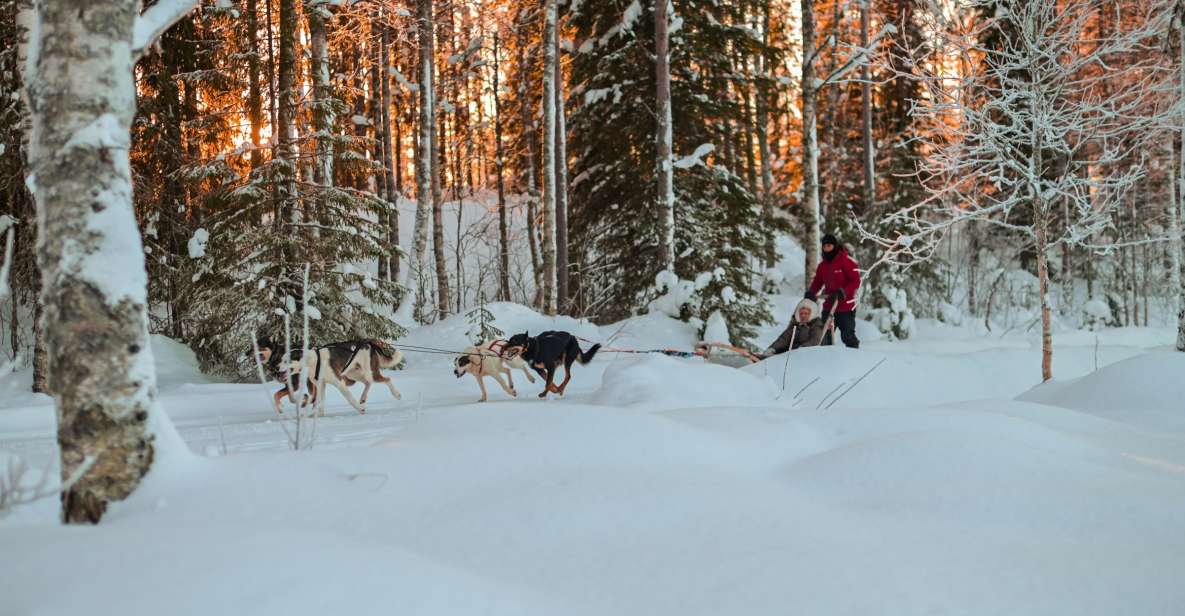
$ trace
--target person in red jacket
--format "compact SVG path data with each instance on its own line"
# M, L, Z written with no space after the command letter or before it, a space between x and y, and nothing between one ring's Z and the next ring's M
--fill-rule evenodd
M830 315L834 314L834 324L840 331L842 341L849 348L859 348L859 342L855 332L855 299L861 280L857 263L831 233L821 239L822 257L805 297L816 301L819 296L826 298L823 308L822 320L826 321ZM832 344L832 332L828 331L823 344Z

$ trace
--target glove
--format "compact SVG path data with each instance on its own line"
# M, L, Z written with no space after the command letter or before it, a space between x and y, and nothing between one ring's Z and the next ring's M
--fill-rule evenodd
M807 299L813 301L817 301L817 297L815 293L808 290L804 295L804 299Z

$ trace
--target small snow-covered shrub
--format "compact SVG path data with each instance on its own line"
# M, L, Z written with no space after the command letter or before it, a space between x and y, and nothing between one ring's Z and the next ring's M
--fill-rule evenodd
M870 319L889 340L900 340L907 339L913 332L915 317L909 306L907 293L898 287L886 285L881 287L878 292L881 297L880 305L872 310Z
M1097 331L1112 325L1116 322L1113 314L1111 305L1103 299L1099 298L1093 298L1085 303L1082 308L1082 315L1081 317L1082 327L1091 331Z
M941 322L954 326L961 326L964 321L964 314L960 309L948 302L940 302L938 312L938 317Z

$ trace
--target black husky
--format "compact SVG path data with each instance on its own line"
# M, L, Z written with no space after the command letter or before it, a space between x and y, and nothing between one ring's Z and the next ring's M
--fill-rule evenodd
M594 344L587 352L581 351L576 337L567 332L557 331L546 331L533 338L526 332L512 336L506 343L503 353L520 355L537 373L545 379L545 389L538 397L545 398L550 391L562 396L571 378L572 365L577 362L583 365L591 361L602 345ZM553 383L556 372L562 362L565 369L565 378L558 387Z

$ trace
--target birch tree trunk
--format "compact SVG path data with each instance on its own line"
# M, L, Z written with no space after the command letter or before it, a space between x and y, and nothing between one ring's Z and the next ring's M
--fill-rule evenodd
M32 115L29 84L32 74L29 64L30 37L38 16L32 0L19 0L17 8L17 68L21 73L20 80L23 85L21 95L23 107L21 125L22 154L28 167L31 160ZM34 345L32 385L31 390L38 393L49 393L49 358L43 320L43 307L40 299L44 277L39 269L33 274L38 290L38 298L35 302L33 321ZM31 199L36 202L36 195L32 194Z
M334 123L335 115L331 102L333 94L330 78L330 70L328 50L328 22L331 16L327 0L311 0L305 4L309 33L310 49L310 80L313 86L313 117L316 134L315 141L316 149L313 174L313 183L323 189L333 186L333 146L331 134ZM322 221L327 215L327 195L323 193L316 200L316 210L315 219Z
M248 51L247 67L248 71L248 89L247 114L250 125L251 142L253 147L250 162L252 170L257 169L263 162L262 154L260 150L261 140L261 128L263 120L262 97L260 79L260 65L257 38L258 34L258 15L257 0L246 0L246 35Z
M556 243L556 278L557 311L564 315L568 312L569 289L569 273L567 181L567 164L566 115L565 106L564 83L562 68L562 49L560 45L560 29L557 23L555 38L555 86L556 96L555 100L556 118Z
M99 522L110 502L122 500L133 492L150 469L156 453L150 414L155 412L155 372L148 340L146 301L147 277L142 246L133 209L129 151L135 100L131 46L139 2L91 2L84 0L45 0L39 3L34 73L28 84L33 120L33 135L30 152L41 237L55 239L38 243L38 260L44 279L42 296L51 388L54 393L63 480L93 459L90 469L62 495L62 518L65 523Z
M390 280L399 280L401 266L398 254L399 235L399 221L397 205L399 195L395 173L396 164L395 145L392 140L392 94L390 85L391 77L390 73L391 29L385 22L381 22L380 51L381 56L380 69L381 116L384 186L383 199L390 209L386 215L387 241L391 255L387 260Z
M864 187L865 210L870 216L875 216L875 169L873 143L872 124L871 81L869 62L864 62L861 68L862 124ZM870 16L869 0L861 0L861 29L860 34L861 48L866 50L869 44Z
M654 16L655 22L655 36L656 90L658 125L656 137L657 153L656 170L658 199L660 264L663 270L674 271L675 263L673 168L672 161L672 122L669 57L669 0L655 0Z
M556 195L556 149L555 145L556 129L556 62L555 45L551 43L556 35L556 0L545 0L544 10L545 26L543 41L544 57L543 92L544 120L544 166L543 177L544 183L543 206L543 288L544 312L549 315L556 313L556 242L555 225Z
M417 0L420 58L419 103L419 136L417 152L416 183L417 208L413 238L413 264L415 279L409 286L411 292L404 302L409 308L418 308L422 299L418 296L424 288L424 279L428 270L427 255L427 246L432 208L433 144L435 128L433 0Z
M535 152L536 148L534 123L531 116L530 96L525 86L519 85L520 101L520 115L523 134L527 199L527 240L532 266L533 279L535 287L531 305L538 309L542 309L543 297L543 267L537 242L538 231L536 227L538 190L536 178ZM519 24L519 53L518 61L520 75L530 74L527 54L528 40L526 24Z
M1175 257L1171 262L1177 277L1177 283L1172 292L1178 293L1178 333L1176 343L1177 350L1185 352L1185 285L1180 278L1180 271L1181 261L1184 256L1181 235L1181 218L1185 213L1185 107L1183 107L1183 116L1181 120L1181 128L1182 150L1179 161L1178 189L1180 193L1181 204L1179 208L1174 202L1175 214L1171 218L1175 223L1177 227L1174 233L1175 239L1169 249ZM1178 26L1179 43L1180 97L1185 102L1185 3L1178 9L1179 22Z
M820 202L818 184L818 153L816 119L817 95L817 86L815 72L815 22L813 0L801 0L802 26L802 46L803 52L801 87L802 111L803 191L804 208L807 224L807 233L805 249L805 281L808 286L819 262L820 238Z

